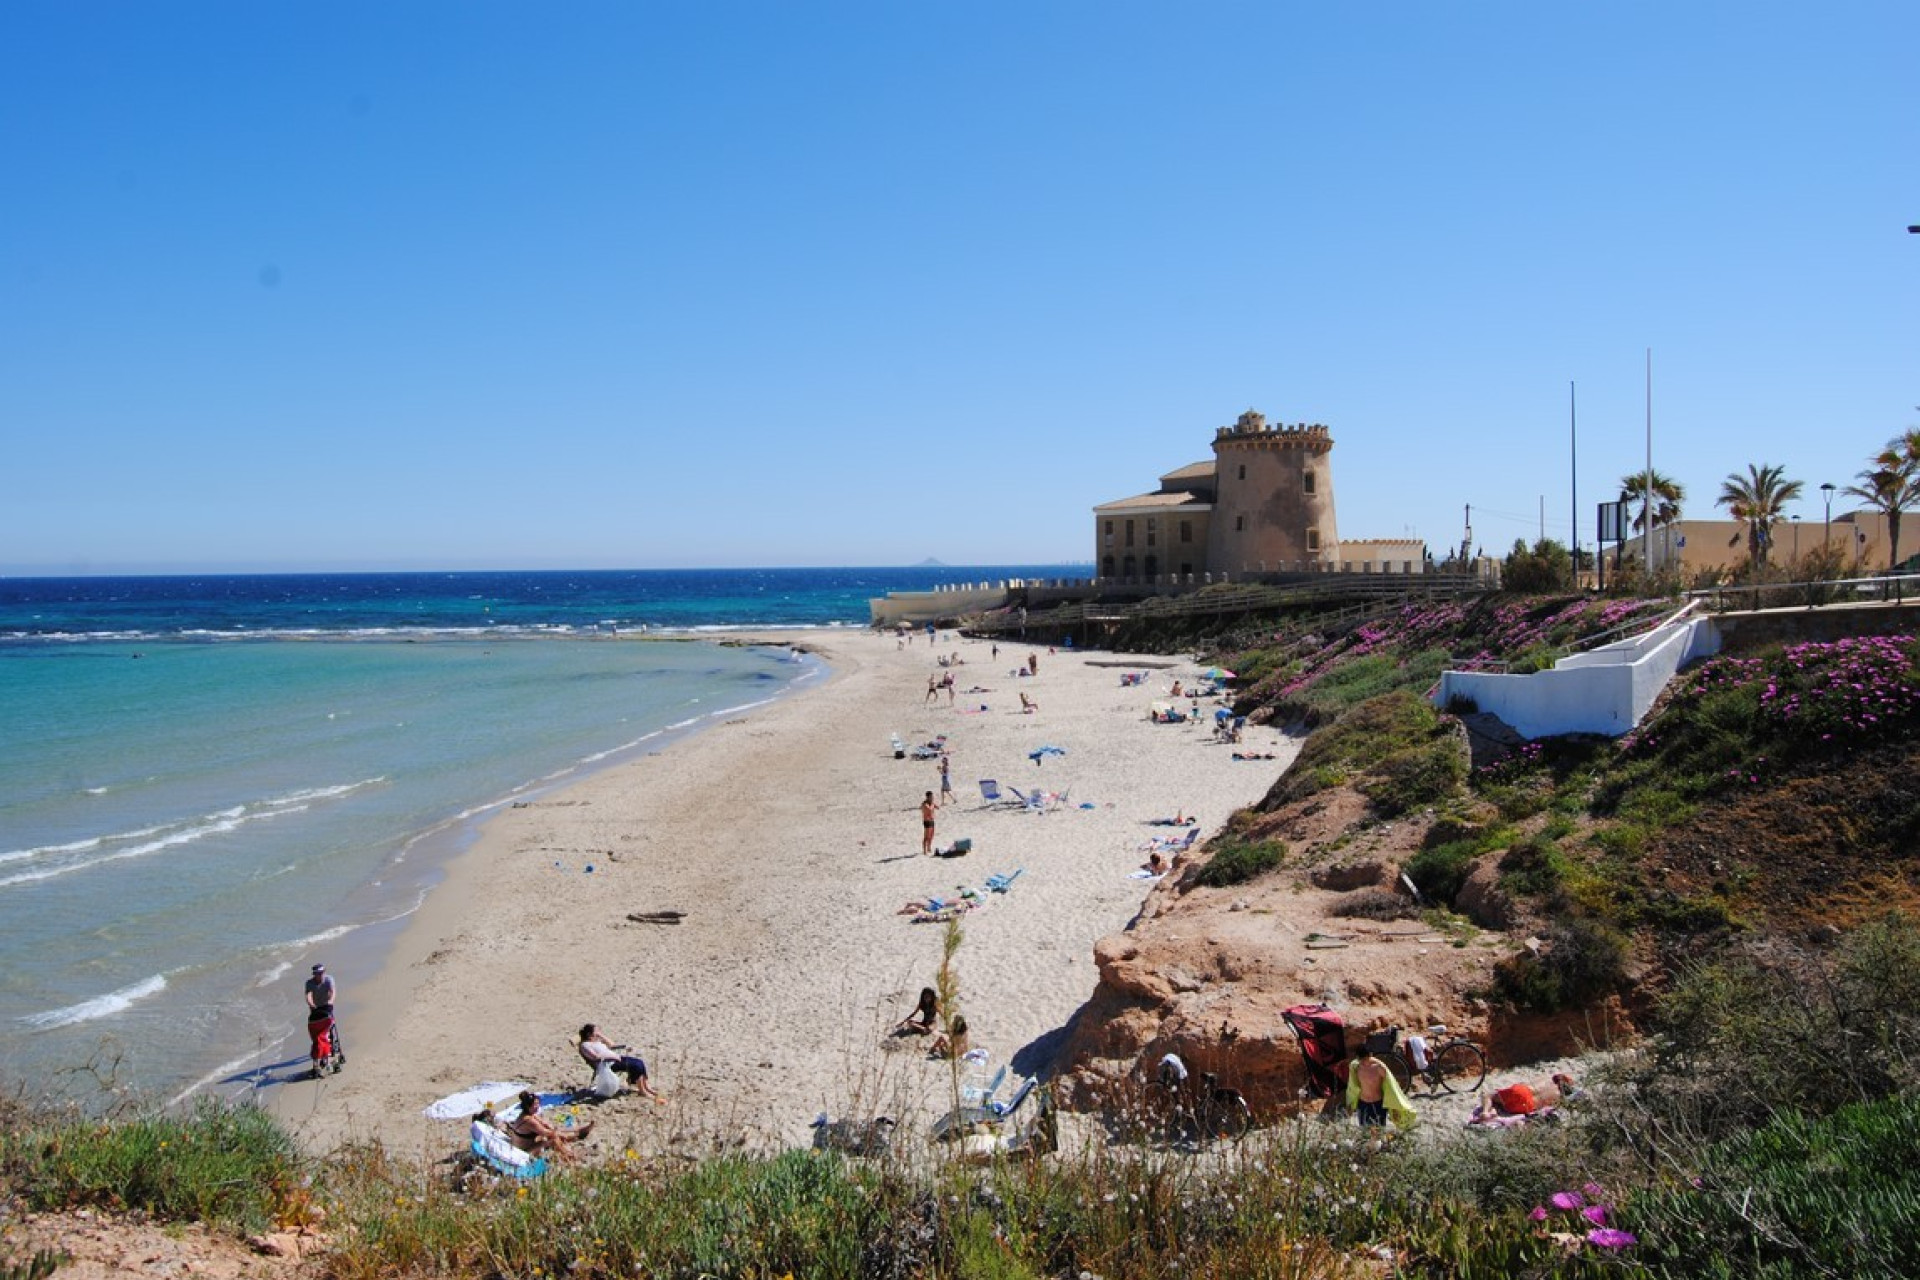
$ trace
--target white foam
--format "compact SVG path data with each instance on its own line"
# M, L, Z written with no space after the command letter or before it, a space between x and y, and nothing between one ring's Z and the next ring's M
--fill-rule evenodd
M164 989L168 985L164 976L157 974L131 986L70 1006L21 1017L20 1021L36 1029L49 1029L95 1020L125 1011L135 1003Z
M387 779L378 777L353 783L303 789L260 801L233 806L169 827L163 825L66 843L0 854L0 862L39 858L44 863L62 856L112 849L98 856L56 861L0 878L0 887L43 881L111 863L146 856L237 830L250 822L270 820L307 811L316 802L337 799L367 787L382 785Z

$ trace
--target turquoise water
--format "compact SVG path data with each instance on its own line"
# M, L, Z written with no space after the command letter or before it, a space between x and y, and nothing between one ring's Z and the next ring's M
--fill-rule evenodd
M656 638L658 631L865 625L868 597L948 583L1059 574L1014 568L320 575L0 580L0 1050L0 1086L39 1084L76 1068L172 1099L200 1089L243 1093L252 1072L306 1055L301 985L311 962L323 960L347 989L375 973L392 938L480 818L505 804L769 699L824 673L785 646L732 647L701 640Z
M490 809L783 692L820 669L783 648L613 638L557 640L465 638L413 643L354 639L232 644L146 643L0 649L0 798L0 1054L8 1079L32 1079L94 1061L121 1082L169 1094L305 1051L299 983L320 958L348 985L373 973L393 922L414 910L446 857Z

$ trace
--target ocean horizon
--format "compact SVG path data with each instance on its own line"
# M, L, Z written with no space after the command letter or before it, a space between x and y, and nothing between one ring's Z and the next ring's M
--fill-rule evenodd
M699 643L735 631L867 626L867 599L887 592L1013 577L1066 577L1067 566L921 567L912 569L181 575L0 579L0 905L11 925L0 940L0 1053L11 1084L37 1085L72 1072L173 1100L204 1090L242 1093L267 1075L305 1065L301 986L308 964L324 960L346 988L377 971L393 938L487 814L791 692L823 674L820 664L788 646Z

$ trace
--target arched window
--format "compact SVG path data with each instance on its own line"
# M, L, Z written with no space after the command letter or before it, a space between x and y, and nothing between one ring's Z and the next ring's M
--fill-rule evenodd
M1102 577L1111 578L1115 575L1115 559L1113 555L1109 554L1102 559Z

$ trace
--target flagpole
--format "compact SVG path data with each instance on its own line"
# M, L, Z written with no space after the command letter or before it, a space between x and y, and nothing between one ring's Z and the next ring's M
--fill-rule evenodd
M1652 407L1651 352L1650 346L1646 352L1646 469L1643 511L1643 559L1649 585L1652 577L1651 550L1651 532L1652 528L1651 507L1653 476L1652 453Z
M1574 382L1570 380L1569 386L1570 402L1570 496L1572 523L1571 535L1572 547L1573 580L1576 590L1580 588L1579 565L1579 538L1578 527L1580 518L1577 497L1577 411Z

